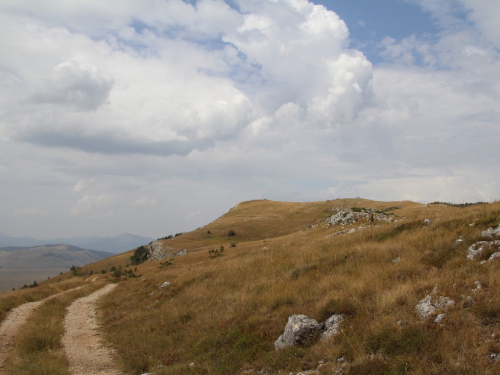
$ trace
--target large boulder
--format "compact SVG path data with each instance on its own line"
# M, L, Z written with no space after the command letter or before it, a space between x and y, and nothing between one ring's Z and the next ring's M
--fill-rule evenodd
M275 349L279 350L290 347L297 346L302 346L310 344L319 334L323 326L315 320L303 315L297 314L289 317L283 334L275 341Z

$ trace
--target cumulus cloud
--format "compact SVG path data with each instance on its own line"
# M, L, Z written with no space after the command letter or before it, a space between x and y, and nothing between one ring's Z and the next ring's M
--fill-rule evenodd
M71 106L77 110L95 110L105 103L114 82L112 77L107 78L95 67L88 65L81 65L77 62L72 60L60 64L51 72L49 78L45 80L30 98L35 103L49 103L57 105L66 105Z
M34 42L23 46L22 55L41 54L38 69L28 69L28 65L14 66L6 54L3 63L24 80L19 97L27 96L28 100L14 100L4 120L11 138L48 147L64 147L108 154L137 153L157 155L186 155L194 150L202 150L212 147L218 142L237 138L251 129L254 133L260 124L276 124L283 109L295 105L299 110L295 119L303 126L330 126L351 121L365 104L370 91L371 65L359 51L348 49L348 31L344 22L333 12L305 0L269 2L239 1L237 10L223 2L204 0L193 5L180 1L150 3L157 13L127 1L116 11L107 6L100 7L101 17L94 21L104 28L106 37L98 41L84 34L85 28L70 28L63 21L81 12L90 17L93 7L78 1L68 7L58 7L50 19L45 18L45 10L35 4L28 14L27 6L6 2L4 9L17 12L14 18L4 17L3 27L16 40L26 39ZM6 39L0 39L4 51L14 54ZM138 12L135 19L140 21L141 27L135 25L131 15L122 9Z
M334 12L306 0L166 1L70 1L4 1L0 4L0 149L6 150L0 162L1 197L8 203L8 214L38 205L34 198L22 207L15 206L26 196L49 197L56 207L65 207L64 225L102 230L100 223L112 216L107 223L119 233L128 225L152 236L186 230L215 218L240 200L259 198L305 200L360 196L374 199L453 200L488 200L499 196L500 73L498 5L483 1L411 0L430 13L441 29L437 35L412 35L399 41L390 35L379 43L384 62L373 66L361 52L350 47L348 26Z

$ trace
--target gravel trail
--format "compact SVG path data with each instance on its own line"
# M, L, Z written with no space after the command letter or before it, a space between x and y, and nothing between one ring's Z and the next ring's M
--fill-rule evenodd
M76 300L68 307L68 311L64 322L65 332L62 342L68 358L70 366L70 372L74 375L119 375L119 372L112 360L112 350L103 345L101 338L99 336L95 305L98 299L110 292L115 288L117 284L109 284L88 296Z

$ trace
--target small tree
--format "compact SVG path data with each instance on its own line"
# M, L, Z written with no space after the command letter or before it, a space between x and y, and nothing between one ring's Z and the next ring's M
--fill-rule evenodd
M70 268L71 273L75 276L79 276L79 273L81 269L81 267L73 265Z
M131 257L130 255L131 264L133 265L137 265L143 263L147 258L149 254L148 248L145 246L141 246L137 248L136 248L133 255Z
M235 231L231 229L230 231L229 229L228 236L229 237L231 237L236 235Z

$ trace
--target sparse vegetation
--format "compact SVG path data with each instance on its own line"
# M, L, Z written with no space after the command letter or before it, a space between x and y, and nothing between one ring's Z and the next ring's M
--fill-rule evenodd
M165 267L171 266L173 265L172 261L175 259L172 259L168 260L163 261L165 262L160 262L159 264L159 268L161 269Z
M130 261L132 265L138 265L146 261L149 253L148 248L145 246L140 246L134 250L134 252L132 256L130 256Z
M212 259L216 258L223 255L224 251L224 246L221 245L219 249L213 249L209 250L209 258Z
M81 267L79 266L72 265L70 268L70 270L73 276L81 276L80 270L81 272Z
M344 374L500 374L500 362L493 359L500 349L500 297L497 291L500 286L499 260L480 263L499 248L493 246L473 261L466 259L468 246L482 239L480 232L499 223L500 203L467 205L459 209L442 204L424 205L408 202L387 203L353 199L326 202L288 203L265 201L244 202L210 225L210 237L204 230L190 232L169 240L170 247L190 250L187 256L175 258L175 267L171 267L172 259L142 263L138 267L144 277L130 279L100 303L106 339L115 349L122 373L189 374L230 374L257 373L264 368L268 374L289 373L317 369L319 360L323 362L319 375L334 373L342 367ZM273 344L282 332L289 316L294 314L304 314L322 322L333 314L342 314L346 317L337 336L310 346L275 351ZM327 225L324 220L333 214L353 207L392 219L391 212L397 210L397 223L376 220L372 226L329 238L336 229ZM436 288L438 294L457 302L441 323L434 322L434 317L420 319L414 306ZM97 263L93 269L125 272L130 252L110 263ZM222 251L228 244L227 227L238 233L238 250ZM45 287L41 286L9 294L34 292ZM359 223L346 224L346 229L360 227ZM362 225L372 224L368 215ZM314 230L302 230L313 224ZM167 280L169 286L158 289Z

